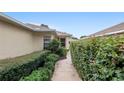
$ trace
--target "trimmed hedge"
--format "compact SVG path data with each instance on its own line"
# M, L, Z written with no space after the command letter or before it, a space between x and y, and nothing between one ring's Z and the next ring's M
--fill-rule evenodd
M43 67L39 68L39 69L32 72L29 76L23 77L22 76L21 81L46 81L51 80L51 78L53 74L54 69L56 61L59 59L59 56L55 54L49 53L51 54L48 54L45 58L45 62Z
M48 69L46 68L41 68L43 67L39 68L38 70L33 71L30 75L25 77L20 80L21 81L46 81L50 80L51 77L50 76L52 72Z
M105 37L101 37L85 39L77 41L72 42L70 46L71 54L73 63L79 73L79 74L83 81L84 80L108 80L106 81L115 80L124 80L124 35L120 35L122 36L115 36Z
M38 67L42 67L44 65L44 61L45 61L44 57L47 56L48 52L49 51L46 51L42 52L37 52L23 56L15 58L10 59L0 60L0 68L1 66L0 71L0 80L3 81L15 81L20 80L20 78L28 75L34 70L38 68Z

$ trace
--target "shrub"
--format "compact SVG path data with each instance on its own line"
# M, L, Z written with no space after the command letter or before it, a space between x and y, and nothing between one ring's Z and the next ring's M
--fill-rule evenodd
M38 68L40 69L34 71L28 76L21 79L21 81L46 81L50 80L51 76L51 72L52 73L49 69L41 67L42 68Z
M85 39L77 41L72 42L70 47L72 59L74 65L79 73L79 74L83 81L84 80L124 80L124 52L123 54L124 48L123 49L124 43L124 39L123 35L121 36L117 36L105 37L101 37Z
M51 53L52 54L47 55L45 61L48 62L46 61L56 62L59 58L59 56L55 54Z
M32 72L29 76L23 77L20 79L23 81L47 81L51 79L54 69L55 64L56 62L59 58L59 56L55 54L48 54L45 58L45 63L43 67L39 68L39 69Z
M38 67L42 67L44 64L44 60L41 59L43 59L42 57L48 53L45 51L44 52L40 53L42 52L34 53L20 57L14 58L7 60L9 59L1 60L0 63L4 65L3 66L0 72L0 80L5 81L15 81L20 80L20 78L28 75L34 70L38 68Z
M55 39L53 39L49 44L47 50L51 51L51 53L54 53L60 56L61 57L66 57L67 53L67 49L63 47L61 47L61 44L59 40Z
M59 56L55 54L49 54L46 59L46 61L44 65L44 67L49 69L52 70L53 73L55 65L56 62L59 58Z
M56 39L53 39L49 44L47 49L51 51L53 53L55 53L58 49L60 46L60 41Z
M65 58L67 54L67 49L62 47L58 48L58 50L56 51L56 55L57 53L60 57L64 57Z

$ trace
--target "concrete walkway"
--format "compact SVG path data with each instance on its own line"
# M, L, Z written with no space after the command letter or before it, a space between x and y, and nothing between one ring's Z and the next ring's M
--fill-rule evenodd
M71 59L70 53L68 53L67 58L59 61L56 63L55 69L52 79L52 81L80 81L81 80L77 72L76 71L76 70L73 66Z

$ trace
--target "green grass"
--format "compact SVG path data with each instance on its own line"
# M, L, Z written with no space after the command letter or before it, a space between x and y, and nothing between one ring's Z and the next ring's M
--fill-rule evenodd
M20 65L28 62L32 60L33 60L39 56L41 56L39 55L43 52L40 51L38 52L34 52L30 54L25 55L14 58L4 59L5 60L0 60L0 70L1 70L12 67L12 66L16 65Z

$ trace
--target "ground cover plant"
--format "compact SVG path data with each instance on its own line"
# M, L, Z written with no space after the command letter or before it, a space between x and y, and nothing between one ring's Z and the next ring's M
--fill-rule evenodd
M117 36L98 37L95 38L95 37L87 39L84 39L77 41L72 42L70 46L71 54L73 63L77 70L79 74L83 81L84 80L101 80L105 81L116 80L124 80L124 35L119 35Z

